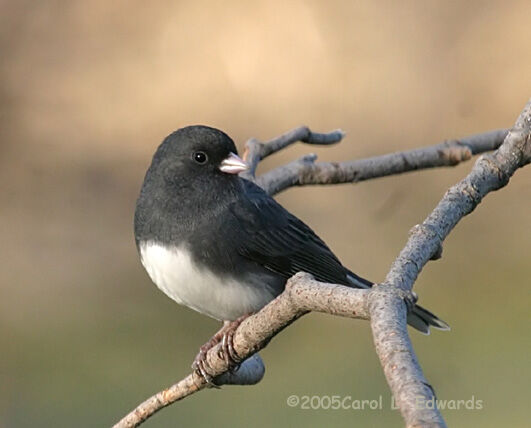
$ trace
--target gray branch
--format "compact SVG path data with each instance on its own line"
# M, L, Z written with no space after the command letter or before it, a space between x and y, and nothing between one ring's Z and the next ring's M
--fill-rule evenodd
M325 184L354 183L370 179L422 169L446 166L454 166L469 159L474 155L495 149L500 146L508 131L502 129L471 136L458 140L452 140L428 147L346 162L327 162L315 163L317 156L309 155L283 166L278 167L262 175L255 180L268 194L272 195L293 186Z
M408 427L413 426L445 427L444 421L437 408L431 409L419 403L427 403L434 398L434 390L426 380L414 351L408 334L406 321L407 311L404 301L408 301L409 295L395 286L385 285L378 285L373 287L369 304L369 308L371 319L371 326L375 348L394 398L405 420Z
M367 300L370 290L360 290L339 285L316 282L310 274L298 273L287 282L285 291L255 314L243 321L234 334L233 343L236 353L244 359L255 355L255 359L245 360L239 370L231 373L225 359L220 357L221 343L208 351L206 359L209 372L214 378L217 385L232 384L246 385L256 383L261 380L264 370L261 360L256 353L268 344L273 337L301 316L311 311L322 312L352 318L368 319ZM159 410L208 386L203 377L194 372L181 381L154 395L139 405L114 426L114 428L136 427Z
M408 242L394 262L384 282L372 289L384 289L379 298L371 299L369 306L374 343L388 383L408 427L415 426L444 427L445 423L435 405L432 410L423 404L435 398L434 391L424 377L408 335L406 327L406 309L400 296L408 296L419 273L429 260L439 258L442 253L442 244L444 240L459 221L473 210L489 192L497 190L506 185L517 169L531 162L531 100L529 100L513 128L506 136L503 143L496 152L480 157L467 177L448 190L440 202L423 223L412 228Z
M254 138L247 140L244 158L250 166L250 170L241 176L254 182L256 168L259 162L268 156L298 141L308 144L321 145L330 145L340 142L345 135L343 131L339 129L328 133L317 133L313 132L306 126L301 126L286 133L267 142L263 143Z
M260 381L264 373L264 366L257 352L268 344L273 337L304 314L314 311L340 316L370 320L376 351L393 395L408 426L444 427L445 423L436 407L431 409L421 404L434 398L434 390L425 379L409 338L406 325L407 309L415 299L412 287L423 266L430 260L441 256L443 241L460 219L472 211L488 192L504 187L517 169L531 162L531 99L511 131L499 130L456 141L451 141L427 148L339 164L314 164L315 157L311 155L265 174L257 180L271 195L293 185L352 182L424 168L454 165L478 153L499 148L495 153L481 157L467 177L448 191L434 210L422 224L413 228L408 242L393 264L384 282L368 290L360 290L339 285L316 282L309 274L299 273L288 281L284 292L254 315L243 321L234 334L234 347L238 355L246 359L238 371L230 372L225 360L219 356L220 344L208 351L206 359L209 370L218 385L231 384L253 384ZM141 404L113 427L118 428L137 426L159 410L200 390L207 386L203 378L193 373L176 384L156 394ZM261 159L297 141L313 144L330 144L340 140L343 133L315 134L304 126L267 143L250 140L246 158L253 166L253 172Z

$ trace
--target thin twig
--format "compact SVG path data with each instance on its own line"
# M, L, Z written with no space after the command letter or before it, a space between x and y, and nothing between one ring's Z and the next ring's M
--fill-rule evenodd
M273 139L263 143L254 138L247 140L244 158L250 167L248 171L242 174L242 177L254 181L256 169L259 162L268 156L287 147L292 144L299 141L307 144L320 145L329 145L337 143L341 141L345 134L342 130L337 130L326 133L317 133L313 132L306 126L301 126L285 133Z
M315 163L316 155L309 155L298 160L271 170L256 178L256 183L262 187L268 194L273 195L293 186L351 183L422 169L446 166L453 166L470 159L473 155L496 149L503 141L507 133L506 129L501 129L471 136L458 140L450 140L439 144L418 149L400 152L358 160L342 162L325 162Z

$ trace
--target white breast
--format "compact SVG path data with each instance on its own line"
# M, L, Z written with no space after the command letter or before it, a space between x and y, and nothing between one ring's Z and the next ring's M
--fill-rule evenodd
M219 320L233 320L245 314L257 311L274 297L263 288L240 282L233 279L221 278L206 269L197 266L187 249L174 247L169 249L153 242L145 242L140 245L141 262L152 280L164 293L177 302Z

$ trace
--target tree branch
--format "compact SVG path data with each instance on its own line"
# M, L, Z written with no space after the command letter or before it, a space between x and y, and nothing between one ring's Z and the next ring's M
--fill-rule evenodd
M425 264L431 259L440 258L442 251L442 243L461 218L472 212L486 194L506 185L516 170L531 162L531 100L529 100L512 130L507 134L503 143L496 152L481 156L467 177L447 191L443 198L423 223L412 228L408 242L394 262L382 285L376 285L373 289L385 288L385 292L369 302L371 324L376 350L392 393L408 427L421 426L433 426L444 427L445 423L436 405L432 410L425 403L436 398L433 389L425 379L415 354L406 329L406 312L402 299L396 297L392 290L410 293L415 281Z
M343 162L327 162L315 163L316 155L310 155L267 172L256 179L256 183L262 187L268 194L273 195L293 186L325 184L354 183L370 179L422 169L446 166L453 166L470 159L473 155L496 149L502 142L508 130L502 129L475 135L458 140L451 140L435 145L413 150L400 152L358 160Z
M369 307L374 344L385 375L396 403L406 421L408 427L413 426L444 427L444 421L437 408L431 409L419 403L426 403L435 398L434 390L426 380L414 351L408 334L406 321L407 311L404 301L408 302L408 294L396 287L388 285L378 285L373 287L369 303Z
M408 335L406 324L407 308L416 299L411 291L413 284L424 265L431 259L440 257L443 241L460 219L472 211L487 193L503 187L518 168L531 162L531 99L511 131L500 130L421 149L341 164L314 164L315 157L309 156L263 175L257 180L271 195L293 185L351 182L423 168L453 165L469 158L474 154L497 148L505 135L504 142L495 153L481 157L467 177L449 190L434 210L422 224L413 228L408 242L393 264L384 282L368 290L355 289L339 285L320 283L307 274L299 273L288 281L284 292L254 315L244 320L234 333L234 348L239 357L248 358L236 372L229 372L225 360L219 356L221 345L217 345L207 353L206 362L217 384L249 384L258 382L263 377L264 367L256 352L265 347L274 336L307 312L315 311L353 318L370 319L375 347L389 385L408 427L421 426L446 426L439 411L418 404L435 397L433 390L424 377ZM117 428L137 426L163 407L205 388L206 384L202 377L193 372L178 383L148 399L113 427ZM251 141L246 158L253 165L253 173L260 159L299 140L314 144L327 144L340 141L342 134L315 134L303 126L265 144Z
M430 259L439 258L442 252L442 242L460 220L466 215L472 212L486 195L490 192L505 186L517 169L529 163L531 158L530 137L531 115L531 107L529 102L517 121L515 126L506 136L504 142L496 152L484 155L479 158L468 176L448 190L436 207L423 223L414 227L410 232L410 237L406 245L391 267L385 281L407 291L411 289L422 268Z
M340 285L316 282L310 274L298 273L288 281L284 292L256 313L243 321L234 334L233 343L236 353L243 359L250 357L268 344L273 337L297 319L310 311L323 312L345 317L368 319L367 298L370 290L355 289ZM204 378L193 372L181 381L147 399L115 425L114 428L136 427L159 410L208 386ZM222 377L229 369L226 360L220 355L221 343L208 351L206 361L209 371L217 385L227 384L227 377ZM239 370L230 375L231 384L249 384L248 379L259 381L263 375L264 367L257 367L258 376L251 366L257 365L256 360L246 360ZM246 373L242 376L238 375L242 369Z
M301 126L285 133L267 142L263 143L254 138L247 140L244 158L250 167L248 172L242 174L242 177L254 181L256 168L259 162L268 156L281 150L298 141L308 144L321 145L329 145L337 143L341 141L345 134L342 130L339 129L328 133L314 133L306 126Z

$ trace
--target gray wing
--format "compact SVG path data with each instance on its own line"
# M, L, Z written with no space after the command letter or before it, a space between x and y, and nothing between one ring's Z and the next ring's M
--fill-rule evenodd
M308 272L320 281L350 285L347 276L348 272L324 242L304 223L285 209L259 187L243 179L246 196L231 205L230 209L240 227L238 253L287 278L300 271Z

